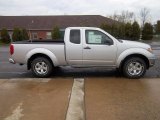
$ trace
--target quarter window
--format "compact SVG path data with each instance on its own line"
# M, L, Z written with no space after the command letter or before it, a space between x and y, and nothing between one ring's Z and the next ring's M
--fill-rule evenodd
M70 42L74 43L75 44L80 44L80 30L71 30L70 33Z
M103 44L101 45L107 44L108 45L113 44L113 41L110 39L112 38L110 38L105 34L99 31L95 30L86 30L85 35L86 33L86 43L89 44Z

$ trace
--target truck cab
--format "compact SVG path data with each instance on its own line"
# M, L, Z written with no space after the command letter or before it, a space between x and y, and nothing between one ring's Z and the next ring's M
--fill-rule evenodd
M100 66L107 67L105 66L111 67L115 67L115 65L117 54L117 41L111 36L109 34L98 28L77 28L72 27L74 28L68 28L65 30L69 33L66 33L65 38L66 55L66 59L69 65L76 66L83 66L87 67L92 66Z

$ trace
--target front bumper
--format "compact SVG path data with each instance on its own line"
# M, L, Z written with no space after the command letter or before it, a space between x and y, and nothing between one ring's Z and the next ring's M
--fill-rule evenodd
M13 64L15 64L16 63L14 59L10 58L9 57L9 62Z
M156 59L156 57L152 57L154 58L149 58L149 67L150 67L154 66Z

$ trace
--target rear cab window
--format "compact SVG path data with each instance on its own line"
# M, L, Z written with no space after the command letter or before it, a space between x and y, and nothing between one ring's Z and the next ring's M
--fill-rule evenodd
M76 44L80 44L80 39L81 41L80 34L80 30L75 30L77 29L73 30L70 30L70 42Z

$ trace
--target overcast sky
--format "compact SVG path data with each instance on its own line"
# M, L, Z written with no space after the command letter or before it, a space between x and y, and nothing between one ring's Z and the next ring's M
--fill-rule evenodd
M107 16L111 15L115 13L119 13L123 10L127 10L135 13L137 18L139 17L139 13L140 9L146 7L150 9L151 19L152 23L156 23L154 22L160 19L160 0L0 0L0 15L65 15L91 15L100 15Z

